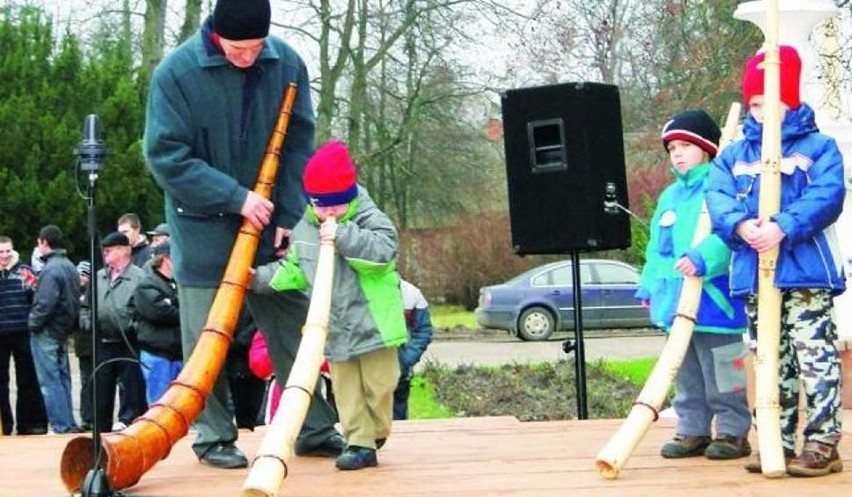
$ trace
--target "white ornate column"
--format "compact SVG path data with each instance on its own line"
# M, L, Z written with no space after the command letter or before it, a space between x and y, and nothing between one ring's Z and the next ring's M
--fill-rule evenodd
M819 78L819 64L818 55L810 41L814 28L828 18L837 14L839 10L831 0L779 0L779 43L794 46L802 58L803 72L800 84L802 99L817 110L824 99L825 89ZM765 33L765 25L767 2L763 0L740 3L734 14L735 18L752 22Z
M836 33L825 29L813 31L822 22L836 15L840 11L831 0L779 0L779 43L795 46L802 58L803 66L801 89L802 99L814 108L818 125L821 131L836 139L844 158L847 193L842 214L835 227L841 247L850 290L835 299L837 325L841 340L845 342L843 357L845 386L852 384L852 294L852 193L852 126L847 116L843 115L837 89L839 78L836 65L832 66L828 58L822 58L826 65L821 64L820 53L830 53L837 48ZM765 32L765 24L767 4L765 0L740 3L734 14L735 18L752 22ZM852 408L852 388L844 388L844 407ZM819 53L815 49L816 42L820 42ZM827 70L820 71L821 66Z

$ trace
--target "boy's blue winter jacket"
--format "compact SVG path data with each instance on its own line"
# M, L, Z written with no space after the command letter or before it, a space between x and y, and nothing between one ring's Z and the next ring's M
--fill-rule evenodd
M787 236L781 242L776 268L775 285L781 289L800 288L827 289L838 295L845 290L845 279L840 251L833 225L841 213L845 194L843 161L835 140L818 132L813 110L805 103L797 109L787 111L782 124L781 202L780 212L771 217ZM731 289L734 295L756 294L758 254L735 233L740 222L758 217L758 202L760 191L762 125L749 116L743 126L744 139L730 145L714 160L708 183L706 196L712 219L714 233L723 238L733 251L731 266Z

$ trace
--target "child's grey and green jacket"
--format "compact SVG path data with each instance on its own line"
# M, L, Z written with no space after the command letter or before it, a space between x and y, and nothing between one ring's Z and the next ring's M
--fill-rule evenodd
M350 203L350 209L338 222L335 244L336 253L326 356L333 362L346 361L384 348L400 346L407 341L407 335L400 287L400 278L396 268L398 242L396 230L391 221L375 204L364 189L359 186L358 197ZM285 258L257 268L252 289L258 292L301 290L310 296L316 272L320 245L319 222L309 206L290 236L290 251Z

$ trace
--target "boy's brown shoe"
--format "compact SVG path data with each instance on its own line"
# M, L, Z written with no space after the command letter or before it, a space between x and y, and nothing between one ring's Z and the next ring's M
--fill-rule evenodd
M744 466L747 471L751 473L762 473L762 470L760 456L759 454L755 454ZM785 467L788 467L791 461L796 457L794 449L784 448L783 451L785 462Z
M665 444L661 449L661 456L665 458L681 458L694 457L704 455L705 450L713 440L708 436L688 436L676 435L673 440Z
M730 460L749 456L751 453L751 447L747 437L736 437L728 435L724 435L715 439L706 449L704 454L708 459L717 460Z
M800 456L792 460L787 466L787 473L792 476L805 477L823 476L831 473L843 471L843 464L839 456L836 446L813 441L807 441L804 445L802 453Z

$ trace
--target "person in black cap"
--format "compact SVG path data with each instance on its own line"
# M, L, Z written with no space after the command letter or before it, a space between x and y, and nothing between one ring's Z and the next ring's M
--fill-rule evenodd
M85 431L91 430L93 416L92 393L92 383L91 378L93 369L92 342L91 330L84 330L79 325L79 318L78 325L73 333L75 353L78 359L78 365L80 373L80 410L81 428ZM85 302L91 279L91 264L87 259L77 263L77 271L79 278L81 297L80 295L81 304Z
M153 257L151 263L144 268L145 276L134 291L134 300L137 322L136 330L140 349L140 360L142 364L145 381L147 402L152 405L159 399L182 369L182 362L179 305L177 290L173 277L173 268L170 252L170 244L167 240L152 249Z
M169 242L170 235L168 225L167 223L160 223L152 230L146 233L150 238L150 244L153 252L153 248L165 242Z
M98 431L105 432L122 429L147 410L144 381L138 359L136 338L131 324L134 316L133 293L144 276L144 271L132 263L132 252L129 237L117 231L109 234L101 240L104 267L97 271L95 276L97 283L97 305L99 363L95 365L97 377L97 413ZM91 309L88 291L81 310L80 325L85 332L91 330ZM120 405L118 422L113 425L114 399L120 382L119 399Z
M693 247L693 241L705 196L704 187L711 169L710 160L716 156L721 133L715 121L703 110L690 110L677 114L662 127L662 144L668 153L675 181L661 193L652 220L650 237L637 298L650 303L651 321L662 329L671 330L676 312L684 276L702 276L702 294L691 340L676 380L676 395L673 404L678 420L674 438L661 447L662 458L677 458L701 456L716 460L742 458L752 453L747 436L752 423L746 393L746 377L743 362L746 353L743 338L747 324L744 299L730 296L728 274L731 252L718 235L710 235Z
M144 146L147 164L165 195L165 219L170 231L171 254L180 301L184 359L188 359L203 328L241 223L246 220L262 231L256 259L257 265L273 261L286 235L303 214L306 203L300 187L304 164L313 151L315 125L308 73L303 60L290 45L269 34L271 10L268 0L217 0L213 14L205 21L197 33L163 59L152 75L147 107ZM278 379L287 379L300 341L300 330L307 312L307 299L296 291L267 296L248 295L247 306L256 324L265 334ZM227 381L222 374L195 425L198 434L192 448L202 463L221 468L247 467L247 460L235 444L238 434L229 400ZM272 202L252 191L270 132L274 127L284 91L292 83L298 85ZM337 457L343 449L344 442L334 428L335 410L317 394L313 399L295 449L297 454Z

